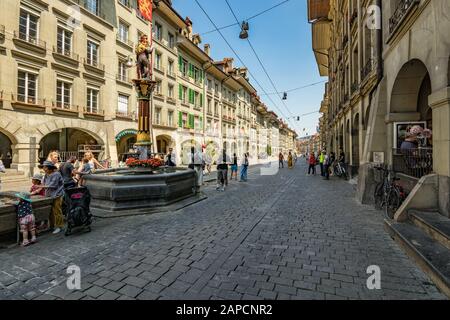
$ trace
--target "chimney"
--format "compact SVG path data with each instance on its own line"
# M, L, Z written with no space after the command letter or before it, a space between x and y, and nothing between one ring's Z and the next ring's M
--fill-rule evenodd
M206 54L206 55L210 56L210 48L211 50L210 44L205 44L204 47L204 51Z

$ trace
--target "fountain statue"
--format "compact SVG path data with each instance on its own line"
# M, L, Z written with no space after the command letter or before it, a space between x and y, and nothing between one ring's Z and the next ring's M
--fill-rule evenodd
M165 167L161 161L152 157L152 110L152 96L156 83L152 78L153 71L152 60L153 47L147 36L143 34L136 48L136 70L137 78L133 80L137 95L138 103L138 124L137 141L134 147L139 155L139 159L128 159L126 168L117 168L99 171L83 177L92 197L91 210L94 216L105 217L114 217L126 215L145 214L177 209L206 198L196 191L196 174L194 170L182 168Z

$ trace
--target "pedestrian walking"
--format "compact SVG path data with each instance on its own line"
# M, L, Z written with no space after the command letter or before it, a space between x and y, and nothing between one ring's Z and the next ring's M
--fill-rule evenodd
M325 155L326 152L323 149L319 154L319 158L320 172L322 177L326 176L325 175L324 167Z
M315 158L314 153L311 153L309 157L309 163L308 174L306 175L311 175L311 172L314 175L316 175L316 156Z
M210 154L207 151L204 155L206 171L207 171L207 175L210 175L211 173L212 158Z
M200 190L200 188L203 184L203 156L201 148L196 148L192 145L191 150L190 161L189 168L194 170L196 174L196 182L194 188L195 193L198 193Z
M325 180L329 180L330 176L331 159L331 155L325 154L324 159L324 178Z
M53 234L59 233L64 226L64 220L62 210L63 192L64 182L62 177L60 173L57 169L53 162L49 161L44 161L43 166L44 171L45 175L42 181L43 187L45 190L46 197L53 198L53 202L50 215L50 224L51 228L54 228Z
M233 178L234 176L236 181L237 181L238 167L238 159L236 153L233 154L233 155L231 167L231 174L230 181L234 179Z
M284 156L282 152L280 150L279 157L279 168L284 168Z
M289 151L288 158L288 168L291 169L293 168L293 156L291 152L292 151Z
M218 158L217 163L217 185L216 190L221 191L225 191L225 189L228 185L228 166L231 161L230 157L227 154L225 148L222 153Z
M248 170L249 162L248 157L248 153L244 153L244 157L242 161L241 166L240 182L246 182L247 180Z

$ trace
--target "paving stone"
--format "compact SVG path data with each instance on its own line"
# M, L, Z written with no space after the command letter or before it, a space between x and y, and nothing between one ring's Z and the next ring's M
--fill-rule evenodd
M278 285L277 283L274 290L280 293L282 293L290 295L296 295L297 288L288 286L282 285Z
M131 276L122 280L122 282L136 287L141 288L145 287L149 282L150 281L140 278Z
M264 299L271 300L275 300L277 296L277 294L276 292L262 289L262 290L259 291L258 296L262 297Z
M112 291L117 291L126 285L125 283L116 281L112 281L103 287L106 289Z
M145 290L150 291L154 293L160 293L164 288L165 290L166 286L161 285L157 283L149 283L148 285L144 287Z
M123 295L125 295L129 297L134 298L142 292L143 290L137 287L131 285L127 285L123 287L117 292Z
M80 291L73 291L73 292L66 296L65 299L66 300L81 300L84 296L85 298L86 294Z
M145 290L141 292L137 297L138 300L157 300L160 296L160 295L151 291Z
M98 286L93 286L88 289L89 290L84 291L85 294L89 296L94 298L98 298L101 295L106 292L106 290Z
M93 284L98 286L103 287L112 281L111 279L105 278L104 279L103 277L99 279L94 282Z
M354 186L335 178L325 182L319 177L305 176L305 166L302 161L291 170L281 170L274 176L261 175L257 167L250 167L249 184L231 183L225 192L216 192L214 184L207 183L202 190L209 198L202 202L176 212L109 219L96 219L93 232L81 234L76 239L60 237L42 237L37 247L13 248L0 252L0 299L96 299L101 297L107 299L252 299L257 297L267 299L445 299L428 277L408 258L384 230L384 217L369 206L359 205L355 200ZM82 292L65 292L63 286L67 278L66 269L71 262L82 269ZM377 263L382 269L382 292L368 291L365 285L367 277L365 267Z

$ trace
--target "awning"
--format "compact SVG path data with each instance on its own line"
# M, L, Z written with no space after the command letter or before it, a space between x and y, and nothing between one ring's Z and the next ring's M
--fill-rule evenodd
M321 76L328 76L329 60L328 55L328 51L330 47L330 26L329 22L322 21L324 22L317 22L312 25L312 45L316 60L319 70Z
M120 141L123 137L131 135L137 135L137 130L133 129L122 130L119 134L116 135L115 139L116 143Z

